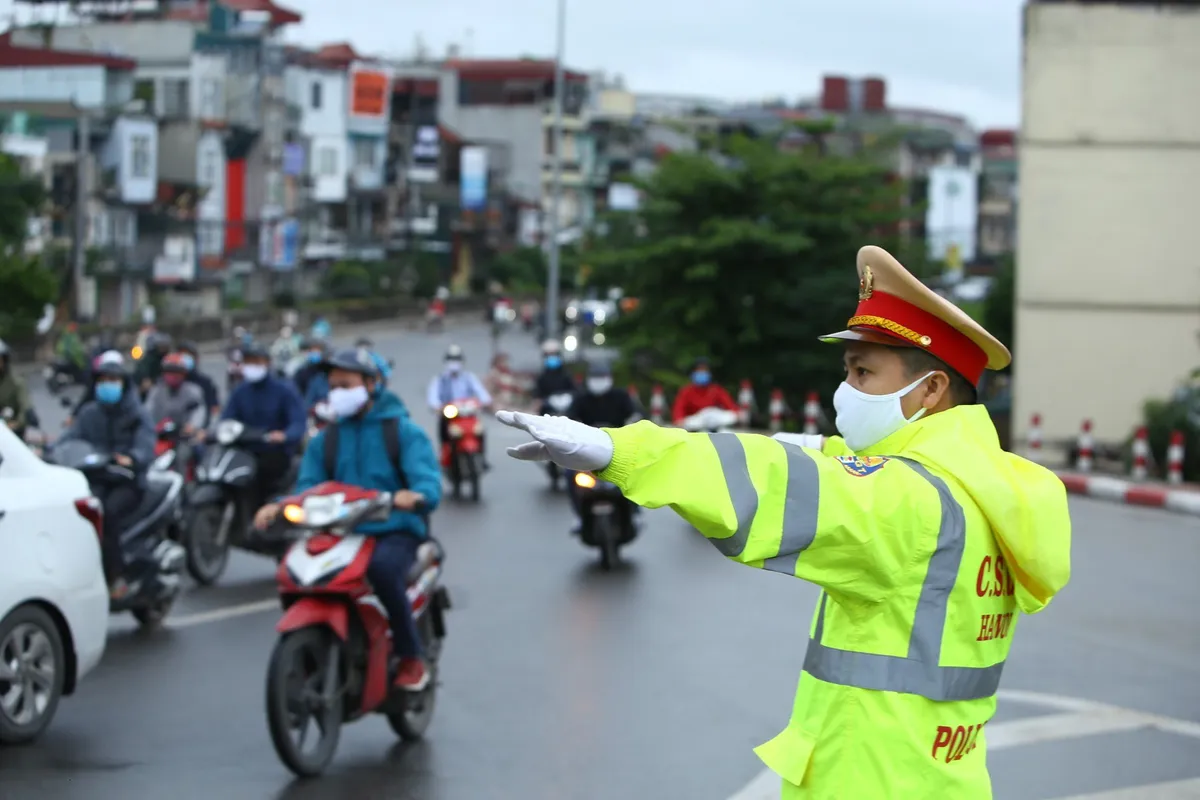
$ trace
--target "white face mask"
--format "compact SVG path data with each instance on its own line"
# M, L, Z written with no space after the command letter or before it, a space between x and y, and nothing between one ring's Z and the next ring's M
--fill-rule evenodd
M590 377L586 379L586 385L589 392L593 394L602 394L607 392L612 388L613 382L611 377Z
M351 388L335 388L330 390L328 396L328 403L333 414L340 419L352 417L361 411L369 399L369 394L365 385Z
M247 364L242 367L241 373L244 379L252 383L258 382L264 379L267 374L267 366L258 364Z
M457 374L461 371L463 364L461 361L455 360L448 360L446 363L446 370L451 374Z
M843 382L836 391L833 400L836 416L835 424L850 449L856 452L864 450L883 440L906 425L919 419L925 414L926 409L922 408L911 418L905 418L900 400L935 372L931 372L898 391L884 395L867 394Z

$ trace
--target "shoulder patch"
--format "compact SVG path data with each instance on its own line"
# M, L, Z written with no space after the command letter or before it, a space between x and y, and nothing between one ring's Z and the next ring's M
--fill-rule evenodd
M875 456L866 457L850 456L840 456L836 458L848 473L857 477L865 477L883 468L889 460L885 457Z

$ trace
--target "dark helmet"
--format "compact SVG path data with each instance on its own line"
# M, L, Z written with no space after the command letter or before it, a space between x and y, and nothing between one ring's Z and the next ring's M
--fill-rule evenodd
M257 342L251 341L242 348L242 360L244 361L249 359L258 358L270 360L270 354L267 348Z
M461 361L464 360L464 356L462 348L456 344L452 344L447 349L445 356L445 360L457 360Z
M589 363L587 373L588 377L611 377L612 371L608 362L600 360L596 360Z
M355 343L355 347L360 348L372 348L374 345L372 340L369 337L363 336L357 339Z
M148 343L149 347L163 349L169 349L172 345L172 338L169 334L161 332L155 332L148 337Z
M199 355L198 345L193 340L182 340L176 347L177 351L191 356L198 359Z
M323 368L326 372L336 369L346 370L360 374L365 378L379 378L379 369L371 355L359 349L351 349L343 350L328 356L321 362Z
M711 372L710 360L706 357L701 357L694 360L689 371L693 372L701 369L706 370Z

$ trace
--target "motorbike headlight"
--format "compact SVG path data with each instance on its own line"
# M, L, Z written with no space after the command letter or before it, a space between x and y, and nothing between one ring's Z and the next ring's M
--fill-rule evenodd
M568 335L564 340L563 346L566 351L575 351L578 345L578 339L573 335Z
M143 348L139 346L135 345L131 350L131 355L133 360L140 360L144 353Z
M593 489L596 485L596 479L588 473L581 472L576 474L574 481L577 486L586 489Z
M298 525L304 522L305 518L305 513L302 507L294 504L288 504L283 510L283 516L290 524Z
M458 408L453 405L447 405L443 410L443 414L446 419L455 419L459 414Z

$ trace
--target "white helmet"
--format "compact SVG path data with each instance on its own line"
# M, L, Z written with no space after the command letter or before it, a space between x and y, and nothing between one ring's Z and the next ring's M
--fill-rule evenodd
M548 339L543 342L541 349L544 356L556 355L561 354L561 345L556 339Z

